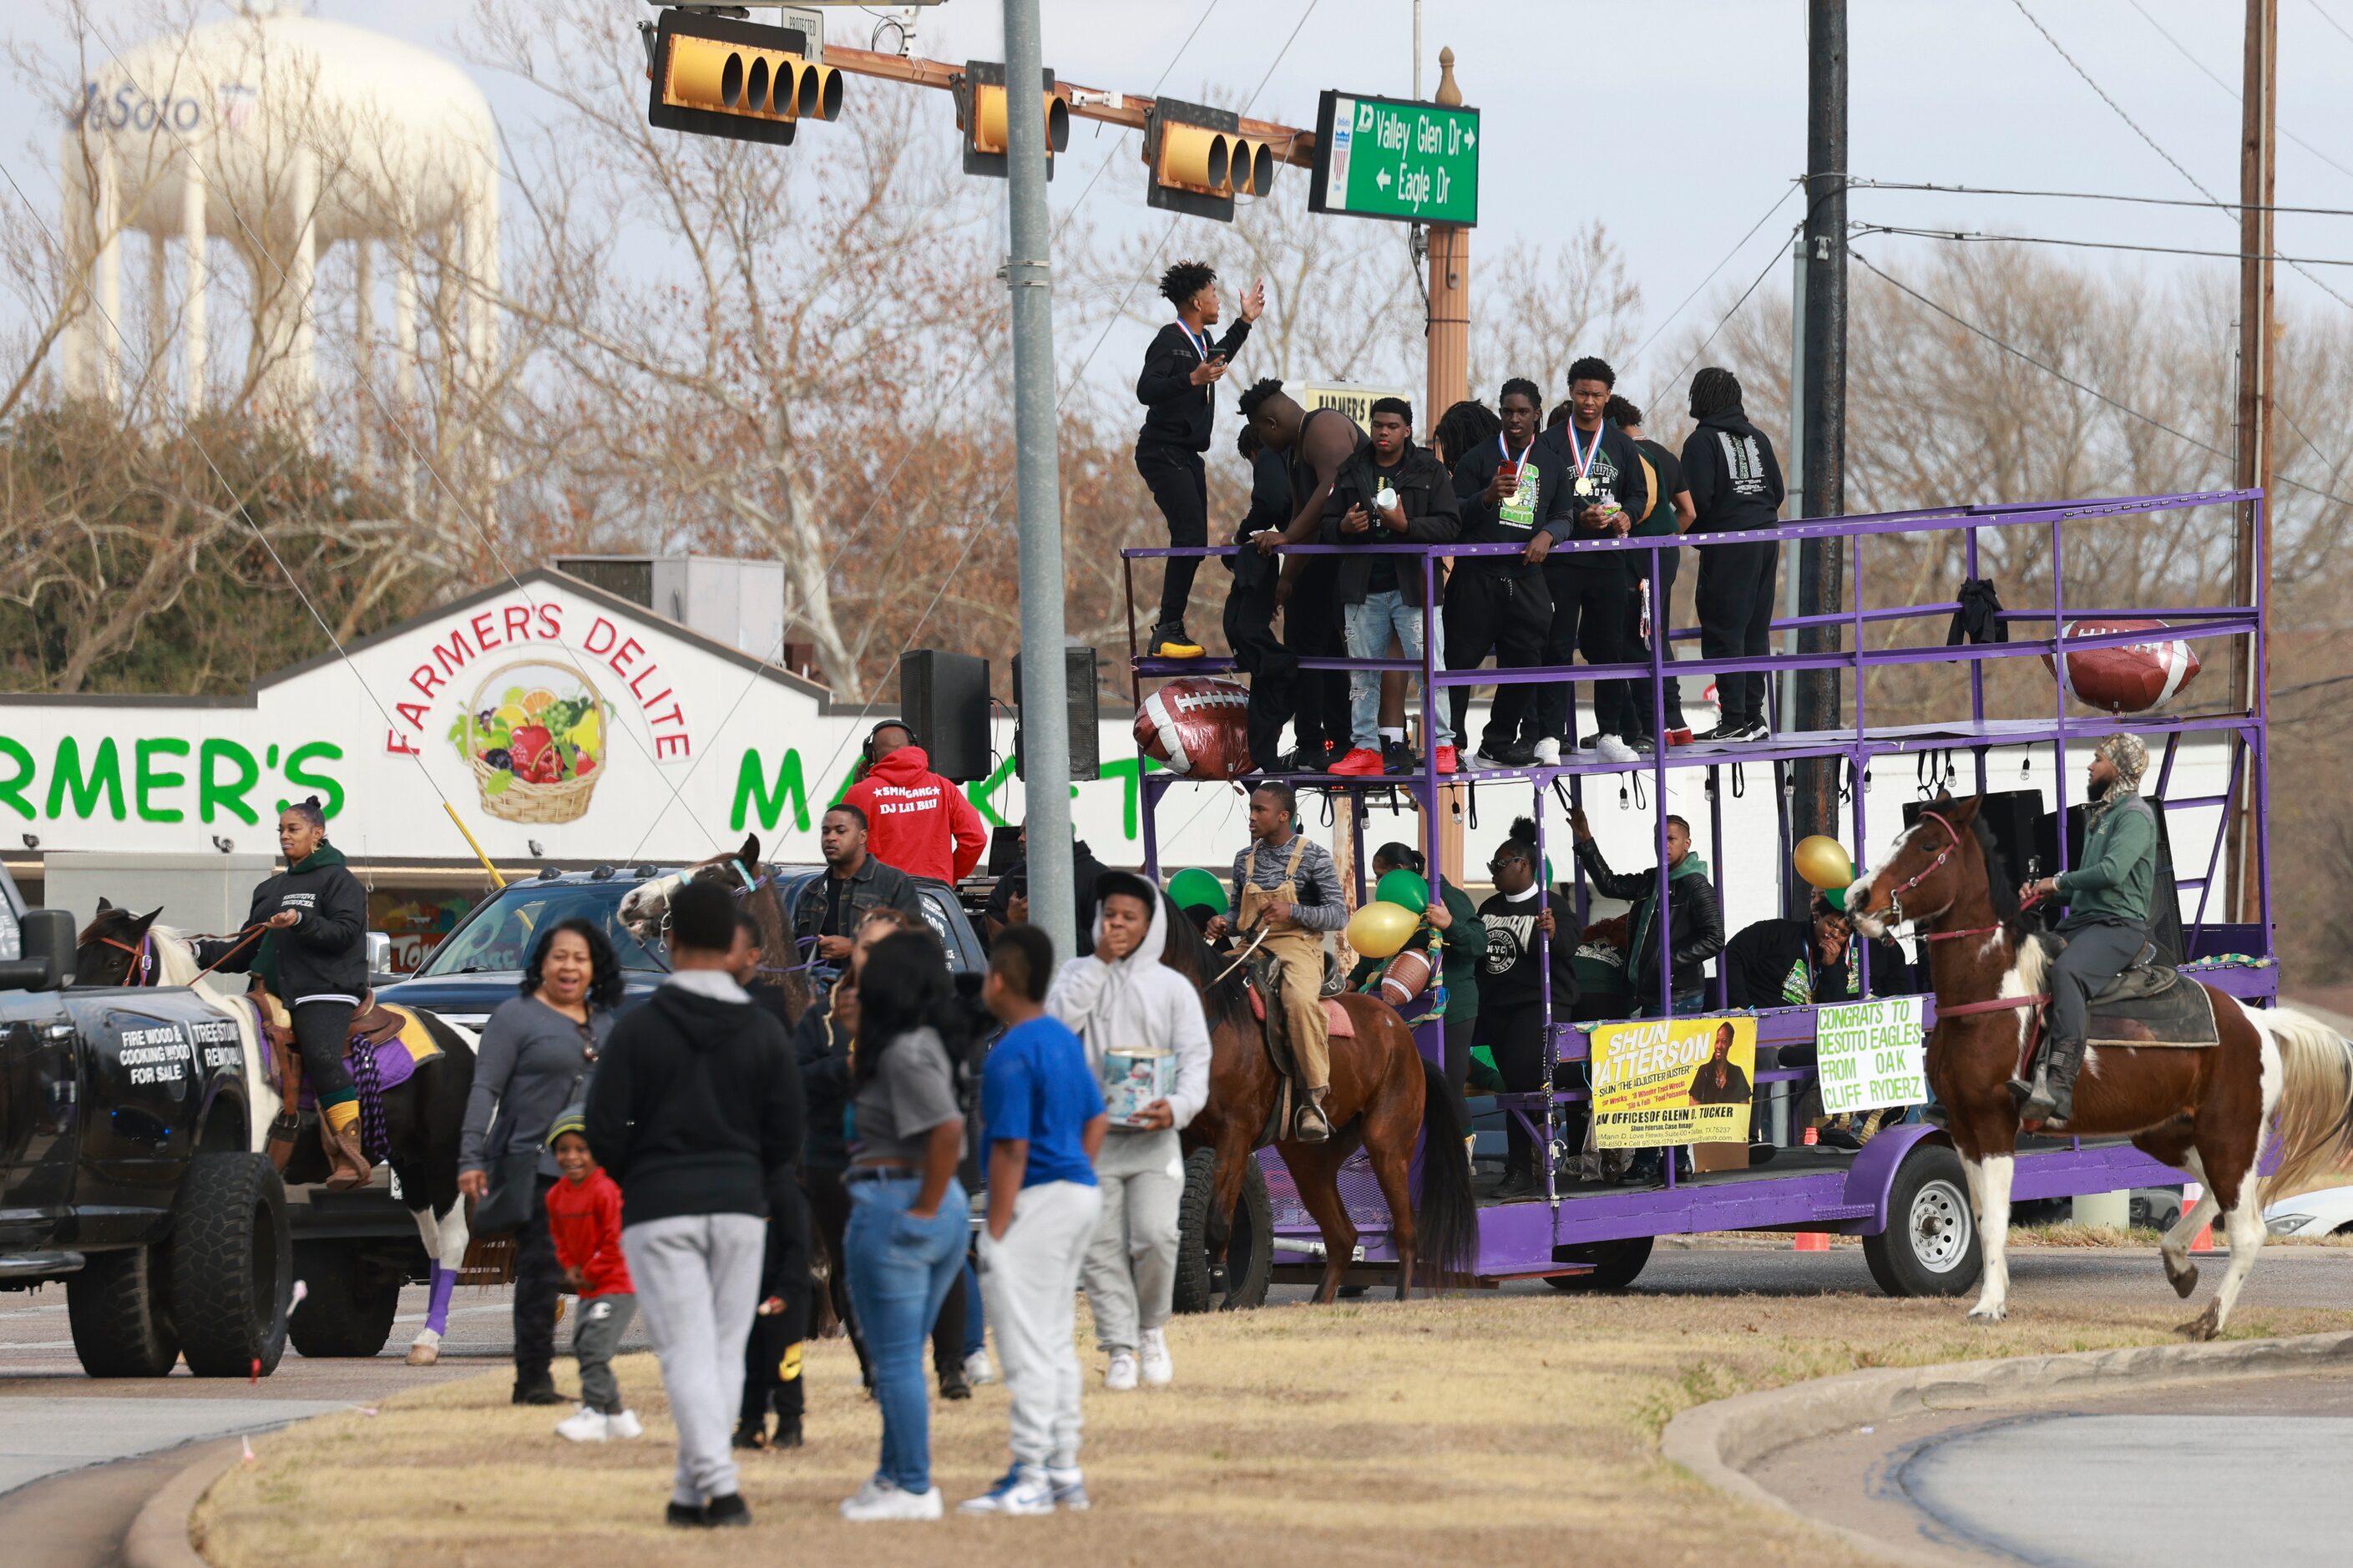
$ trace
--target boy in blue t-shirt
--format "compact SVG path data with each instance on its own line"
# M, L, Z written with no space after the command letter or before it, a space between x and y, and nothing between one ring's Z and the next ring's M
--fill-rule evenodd
M988 1492L962 1503L959 1512L1032 1515L1089 1506L1079 1464L1082 1375L1074 1342L1075 1297L1082 1265L1100 1214L1101 1195L1092 1163L1109 1127L1102 1094L1077 1036L1042 1010L1054 963L1050 941L1034 926L1018 925L1002 931L993 944L982 1000L1008 1029L988 1055L981 1083L980 1111L987 1154L987 1221L978 1245L981 1288L1011 1401L1011 1468Z

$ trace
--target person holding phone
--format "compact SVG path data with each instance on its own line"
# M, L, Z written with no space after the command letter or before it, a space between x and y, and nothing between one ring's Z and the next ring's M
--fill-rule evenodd
M1160 292L1176 310L1176 321L1159 329L1147 351L1135 392L1146 413L1135 447L1134 462L1167 523L1171 546L1197 548L1208 544L1208 498L1204 462L1213 434L1216 383L1222 378L1264 307L1264 283L1256 281L1240 300L1240 317L1214 344L1208 334L1221 318L1214 270L1203 262L1186 259L1166 269L1160 281ZM1204 652L1185 632L1185 615L1200 557L1171 557L1166 563L1159 616L1145 646L1152 657L1195 658Z

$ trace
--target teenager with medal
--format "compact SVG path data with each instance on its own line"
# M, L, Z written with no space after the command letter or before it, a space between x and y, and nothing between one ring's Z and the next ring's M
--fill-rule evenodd
M1214 423L1214 388L1264 308L1264 284L1256 282L1240 300L1240 318L1214 345L1209 335L1221 312L1212 268L1198 261L1179 261L1163 275L1159 291L1176 309L1178 320L1160 329L1148 349L1135 390L1147 412L1136 442L1134 463L1167 523L1170 545L1197 548L1208 543L1208 500L1203 455L1209 448ZM1166 658L1198 658L1204 650L1187 637L1183 621L1200 557L1168 558L1159 616L1147 642L1147 654Z
M1368 442L1364 431L1345 413L1334 408L1306 410L1282 391L1281 381L1270 377L1254 384L1238 400L1238 407L1267 448L1285 456L1291 466L1293 515L1283 527L1257 531L1252 542L1261 556L1273 556L1285 546L1319 542L1323 518L1341 466ZM1344 645L1337 595L1335 557L1292 555L1282 562L1275 593L1284 616L1283 645L1299 657L1338 657ZM1348 750L1349 726L1346 672L1303 670L1293 689L1294 752L1284 760L1283 772L1322 774Z
M1465 543L1511 543L1523 546L1520 555L1483 554L1459 556L1446 585L1443 608L1444 665L1450 670L1476 668L1493 653L1500 668L1531 668L1541 662L1552 617L1552 600L1541 565L1555 542L1554 522L1539 518L1545 481L1553 476L1549 457L1536 452L1542 407L1540 389L1529 379L1504 381L1499 394L1499 435L1465 451L1452 469ZM1528 715L1536 695L1534 684L1499 684L1473 765L1487 767L1525 767L1536 759ZM1458 685L1449 689L1452 727L1459 736L1466 727L1472 688Z
M1648 510L1649 497L1640 452L1626 435L1607 423L1602 415L1615 383L1615 370L1599 357L1576 360L1568 371L1569 396L1565 416L1536 443L1537 463L1551 469L1542 512L1546 526L1575 539L1623 538ZM1543 663L1566 668L1580 649L1590 666L1622 662L1626 601L1635 591L1627 552L1552 551L1542 563L1553 604ZM1537 695L1537 763L1550 766L1575 744L1575 689L1566 680L1544 683ZM1597 752L1604 761L1632 763L1648 738L1638 733L1611 733L1599 726L1605 704L1597 689Z
M1691 527L1696 514L1678 458L1661 444L1644 438L1642 411L1624 397L1612 395L1605 407L1605 418L1632 439L1642 458L1651 501L1649 512L1632 526L1630 538L1678 536ZM1651 559L1646 552L1630 556L1636 592L1629 599L1624 643L1630 659L1647 662L1653 639L1665 626L1679 567L1680 549L1666 548L1657 552L1658 575L1651 584ZM1645 680L1609 684L1617 689L1625 723L1635 731L1648 728L1653 712L1651 681ZM1678 680L1671 674L1665 680L1663 696L1664 736L1672 746L1688 745L1694 740L1683 713ZM1610 728L1608 710L1599 711L1602 728ZM1671 668L1674 658L1671 647L1664 657Z

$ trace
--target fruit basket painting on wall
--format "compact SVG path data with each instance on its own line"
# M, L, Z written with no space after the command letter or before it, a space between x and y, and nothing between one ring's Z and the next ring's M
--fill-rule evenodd
M586 813L605 765L609 711L600 694L578 671L550 664L522 661L502 667L485 679L452 724L448 737L470 767L483 809L492 816L520 824L556 824L578 820Z

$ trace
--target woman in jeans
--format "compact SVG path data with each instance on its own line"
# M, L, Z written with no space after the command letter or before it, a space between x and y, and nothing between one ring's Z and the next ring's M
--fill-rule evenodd
M560 922L542 935L533 949L518 996L501 1005L488 1019L477 1050L477 1066L460 1139L459 1190L480 1202L490 1193L490 1168L506 1155L529 1151L538 1153L530 1217L515 1235L516 1266L513 1301L516 1377L511 1399L517 1404L553 1405L564 1402L552 1378L556 1306L563 1281L545 1214L543 1198L558 1174L545 1138L558 1113L585 1098L587 1075L610 1028L624 989L619 963L608 941L593 921L576 918Z
M884 1426L877 1473L840 1510L852 1521L941 1518L943 1500L930 1475L923 1343L966 1256L970 1217L966 1195L955 1175L965 1143L955 1064L964 1051L967 1024L953 993L943 949L931 932L907 931L883 937L867 954L858 987L860 1026L853 1067L849 1169L844 1175L852 1207L845 1236L850 1298L869 1356Z

